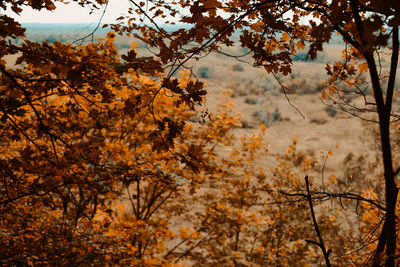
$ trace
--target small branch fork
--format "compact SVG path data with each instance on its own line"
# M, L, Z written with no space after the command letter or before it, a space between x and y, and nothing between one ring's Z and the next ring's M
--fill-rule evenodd
M305 178L307 193L307 197L310 208L313 224L316 232L318 236L319 242L311 240L307 240L305 241L316 245L319 246L323 254L325 260L326 266L331 267L331 262L330 264L329 256L331 252L331 249L326 250L326 248L322 238L321 232L320 232L313 208L312 197L310 192L308 174Z

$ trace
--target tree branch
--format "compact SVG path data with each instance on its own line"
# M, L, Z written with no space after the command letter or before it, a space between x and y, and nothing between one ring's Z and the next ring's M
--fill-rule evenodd
M305 179L307 191L307 198L309 203L312 219L315 230L318 236L319 242L311 241L307 241L315 244L318 245L321 249L325 260L326 266L330 267L331 265L329 258L329 253L330 255L331 251L330 249L327 251L323 241L321 233L319 229L317 221L315 215L313 207L312 199L309 187L309 183L308 176L305 176Z
M386 105L388 110L391 110L393 95L396 77L397 68L399 55L399 31L398 26L393 28L393 32L392 41L393 43L390 70L389 78L387 88L387 92L385 105Z

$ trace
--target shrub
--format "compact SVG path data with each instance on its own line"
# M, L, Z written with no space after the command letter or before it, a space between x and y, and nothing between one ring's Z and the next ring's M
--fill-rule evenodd
M211 71L208 67L204 66L202 68L201 66L198 70L198 74L200 78L211 78L212 74L211 76Z
M330 117L335 117L337 114L337 109L331 106L326 106L328 107L324 107L326 108L324 109Z
M314 118L312 118L310 122L313 123L321 125L326 123L328 121L324 118L318 117Z
M241 72L245 69L239 64L235 64L235 66L234 64L232 68L234 72L235 71Z
M257 100L256 99L247 97L245 100L245 103L248 104L252 105L257 104Z

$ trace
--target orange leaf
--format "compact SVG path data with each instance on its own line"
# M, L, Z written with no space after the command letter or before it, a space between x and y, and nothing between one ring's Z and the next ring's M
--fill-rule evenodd
M290 40L290 35L289 37L288 33L284 32L281 37L281 41L285 42L289 40Z
M336 180L336 176L333 174L329 177L329 181L332 183L334 183Z
M359 65L358 64L358 68L360 72L368 72L368 65L367 63L363 63Z

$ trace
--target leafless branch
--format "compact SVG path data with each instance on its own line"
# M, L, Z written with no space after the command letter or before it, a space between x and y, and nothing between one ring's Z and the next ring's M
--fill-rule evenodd
M331 252L331 250L326 250L326 248L320 231L318 225L314 211L313 206L312 199L310 191L309 184L308 176L305 177L305 178L307 193L307 197L310 208L313 224L319 240L319 242L308 240L305 241L310 242L319 246L323 254L325 260L326 266L330 267L331 265L329 258L329 256Z

